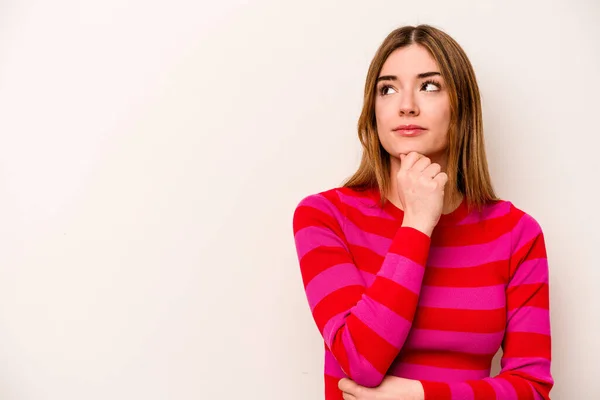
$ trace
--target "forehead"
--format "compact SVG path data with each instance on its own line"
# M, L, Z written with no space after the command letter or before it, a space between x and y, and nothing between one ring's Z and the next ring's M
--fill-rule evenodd
M440 72L439 66L428 50L421 46L416 44L397 49L391 53L383 65L380 75L390 75L403 76L408 78L424 72L430 72L435 71Z

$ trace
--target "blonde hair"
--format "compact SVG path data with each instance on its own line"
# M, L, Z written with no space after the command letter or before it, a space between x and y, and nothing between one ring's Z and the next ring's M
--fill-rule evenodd
M387 202L386 195L391 187L391 177L390 156L380 143L376 127L375 104L377 79L385 62L391 53L397 49L413 44L421 45L428 50L439 66L449 93L451 116L448 137L447 187L457 189L449 191L454 197L461 193L466 197L469 208L473 207L481 210L483 206L498 199L495 194L491 182L485 153L480 95L473 68L464 51L457 42L444 32L429 25L403 26L391 32L379 47L369 67L364 88L364 103L358 123L358 136L363 148L363 154L359 168L342 186L358 190L378 188L381 196L381 207Z

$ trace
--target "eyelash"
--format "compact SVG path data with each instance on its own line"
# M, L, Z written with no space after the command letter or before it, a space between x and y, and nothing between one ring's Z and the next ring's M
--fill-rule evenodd
M437 81L433 80L430 79L423 82L421 88L425 87L429 84L435 85L438 89L438 91L441 90L441 86ZM383 93L386 89L392 87L389 85L382 85L378 91L379 95L383 96L387 95ZM436 92L434 91L428 91L431 92Z

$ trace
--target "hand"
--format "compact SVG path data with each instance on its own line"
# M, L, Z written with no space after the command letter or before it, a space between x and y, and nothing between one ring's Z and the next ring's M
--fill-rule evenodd
M444 187L448 180L447 174L441 171L441 166L423 155L416 152L411 152L406 155L400 154L401 165L396 177L397 181L399 199L402 204L404 212L404 218L402 226L410 226L423 232L430 236L442 213L444 200Z
M358 385L353 381L347 378L341 379L338 384L339 389L343 391L343 400L424 400L424 392L422 384L417 380L406 379L393 376L386 376L378 387L374 388L369 388Z

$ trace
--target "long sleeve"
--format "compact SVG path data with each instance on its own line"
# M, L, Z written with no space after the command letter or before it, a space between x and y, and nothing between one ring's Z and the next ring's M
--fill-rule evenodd
M319 194L310 196L301 201L295 211L293 221L295 243L306 294L312 315L327 347L331 352L347 376L362 386L374 387L379 385L404 344L410 330L417 305L430 245L430 237L417 230L406 227L399 228L393 239L382 264L372 284L367 287L350 253L351 237L346 237L344 226L346 220L335 198Z
M549 310L549 272L544 237L539 224L527 214L523 214L522 228L513 236L513 250L509 262L509 281L506 288L507 308L507 322L505 334L502 344L503 354L500 373L492 378L452 383L444 383L428 381L421 381L425 391L425 400L526 400L550 400L549 393L554 383L551 373L551 332Z

